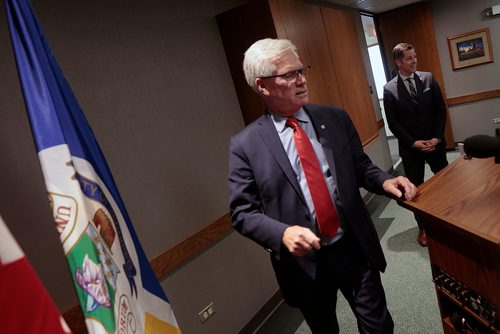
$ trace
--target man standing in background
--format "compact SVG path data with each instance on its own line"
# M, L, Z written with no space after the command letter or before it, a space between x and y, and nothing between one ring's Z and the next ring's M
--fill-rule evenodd
M400 43L393 48L393 58L398 70L398 74L384 86L384 106L389 128L398 139L399 153L401 157L406 177L414 184L418 186L424 182L425 163L428 163L433 173L436 173L448 165L446 155L444 134L446 119L446 106L439 85L430 72L423 72L417 71L417 56L413 46L407 43ZM415 215L419 230L419 234L417 240L421 246L427 246L427 241L424 223L419 216Z

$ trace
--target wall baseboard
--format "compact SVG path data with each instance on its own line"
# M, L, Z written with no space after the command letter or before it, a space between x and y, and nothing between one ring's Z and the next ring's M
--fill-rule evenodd
M227 213L215 221L207 225L198 231L177 244L149 261L157 278L160 280L198 256L228 235L234 231L230 222L230 215Z
M239 334L254 334L264 323L282 303L284 301L280 290L278 290L261 308L240 331Z

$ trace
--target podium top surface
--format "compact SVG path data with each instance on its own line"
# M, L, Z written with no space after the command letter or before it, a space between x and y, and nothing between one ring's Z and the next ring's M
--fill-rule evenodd
M449 224L451 228L461 229L500 246L500 164L495 164L494 158L482 159L464 159L462 156L418 187L417 197L412 201L401 200L397 202L412 211L429 215L436 221L445 224Z

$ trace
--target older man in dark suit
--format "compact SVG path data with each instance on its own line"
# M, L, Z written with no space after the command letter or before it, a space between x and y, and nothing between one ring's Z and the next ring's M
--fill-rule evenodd
M384 271L386 264L375 228L359 192L361 186L372 192L411 199L416 195L415 186L404 177L394 178L374 165L364 152L358 135L347 113L335 107L309 104L305 73L308 68L300 60L295 47L289 40L264 39L253 44L246 52L243 66L247 82L264 100L267 107L264 114L230 140L229 169L230 212L234 228L242 234L260 244L269 251L277 279L285 300L291 305L300 309L313 333L338 333L339 329L335 313L337 293L339 289L347 299L357 319L359 332L364 333L392 333L394 324L387 308L379 271Z
M393 50L393 57L399 73L384 86L384 107L389 127L398 140L399 150L406 176L417 186L424 182L425 163L428 163L433 173L436 173L448 165L446 156L444 132L446 120L446 106L439 86L431 73L417 71L417 56L413 46L407 43L399 43ZM419 228L418 243L423 246L427 245L424 222L419 216L415 215Z

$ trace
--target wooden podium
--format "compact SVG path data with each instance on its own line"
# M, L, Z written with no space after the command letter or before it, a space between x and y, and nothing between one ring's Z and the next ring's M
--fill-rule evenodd
M473 328L479 333L500 333L500 164L495 164L494 158L484 159L465 159L461 157L418 187L418 194L414 201L398 201L400 205L422 216L427 223L426 228L431 266L444 330L445 333L474 333Z

